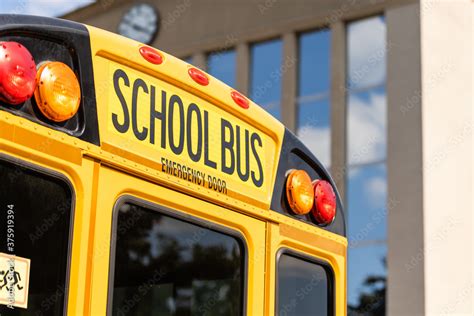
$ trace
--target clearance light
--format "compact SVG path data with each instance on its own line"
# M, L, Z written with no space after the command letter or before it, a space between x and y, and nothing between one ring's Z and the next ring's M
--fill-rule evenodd
M200 70L196 68L189 68L188 73L193 80L197 83L201 85L206 86L209 84L209 80L205 73Z
M146 46L141 46L143 47L140 47L139 51L143 58L149 62L155 64L160 64L163 62L163 58L161 54L156 50L150 47Z
M286 188L286 192L287 200L290 206L294 213L301 215L309 213L313 206L314 202L314 195L311 181L310 177L306 171L300 170L292 170L287 178Z
M36 102L40 110L47 118L56 122L62 122L74 116L79 108L81 96L80 86L77 78L72 69L65 64L60 62L46 62L39 67L37 77L37 87L34 94Z
M336 213L336 197L333 189L331 184L324 180L316 180L313 185L315 198L314 205L312 209L312 213L314 218L318 224L322 225L326 225L330 224L334 220Z
M249 100L244 96L240 93L236 91L232 91L231 94L231 96L235 103L241 107L245 109L248 109L249 107Z
M0 42L0 100L1 100L14 105L22 103L31 98L34 92L35 88L36 66L33 58L29 51L22 45L16 42Z

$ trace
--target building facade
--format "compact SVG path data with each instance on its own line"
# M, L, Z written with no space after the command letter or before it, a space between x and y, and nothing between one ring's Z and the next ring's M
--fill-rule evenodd
M472 21L473 5L471 1L413 0L238 0L147 0L155 18L137 12L141 3L129 0L101 0L66 15L63 18L134 36L143 31L143 38L153 46L183 59L227 83L250 97L295 132L330 170L344 200L348 219L348 314L391 315L472 315L472 253L473 249L472 226L472 156L473 106Z

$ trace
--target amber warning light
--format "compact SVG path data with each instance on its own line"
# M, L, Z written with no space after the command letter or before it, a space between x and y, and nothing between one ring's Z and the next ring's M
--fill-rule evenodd
M311 212L312 217L317 224L323 226L331 224L335 217L337 205L336 204L336 196L331 184L324 180L316 180L312 182L308 173L303 170L291 170L288 174L286 182L286 196L288 204L294 213L300 215L304 215Z
M59 62L45 62L39 66L37 77L37 87L34 95L37 104L44 116L53 121L58 122L64 121L74 116L78 110L80 104L81 96L80 88L78 80L75 74L70 67L63 63Z

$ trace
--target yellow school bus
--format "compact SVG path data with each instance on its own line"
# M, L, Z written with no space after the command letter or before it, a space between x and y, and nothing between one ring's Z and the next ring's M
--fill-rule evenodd
M338 193L328 172L306 147L278 121L242 94L197 68L157 49L96 28L63 20L19 15L0 15L0 315L346 315L346 247L344 213Z

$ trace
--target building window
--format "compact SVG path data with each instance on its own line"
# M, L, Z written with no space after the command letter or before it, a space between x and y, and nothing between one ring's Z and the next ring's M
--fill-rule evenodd
M113 249L114 255L111 262L113 270L111 289L111 315L242 315L244 303L245 251L241 240L233 236L217 231L217 227L206 222L196 223L166 215L151 207L145 207L126 202L117 207L113 239L116 243Z
M297 108L297 133L300 138L322 163L326 167L330 167L330 148L331 144L330 135L330 102L329 98L330 80L330 46L331 34L329 30L321 30L302 34L299 39L299 62Z
M282 63L282 40L273 40L255 44L251 48L251 65L250 96L253 101L263 107L268 112L276 118L281 120L281 79L282 75L281 71Z
M207 64L207 71L209 74L222 81L231 87L235 87L236 81L236 54L235 50L229 50L225 51L214 52L208 55Z
M348 61L347 98L347 200L349 252L348 261L348 314L385 315L386 267L385 263L387 252L387 185L386 162L386 112L387 108L385 87L386 79L386 29L384 17L379 16L353 22L347 25L347 57Z

